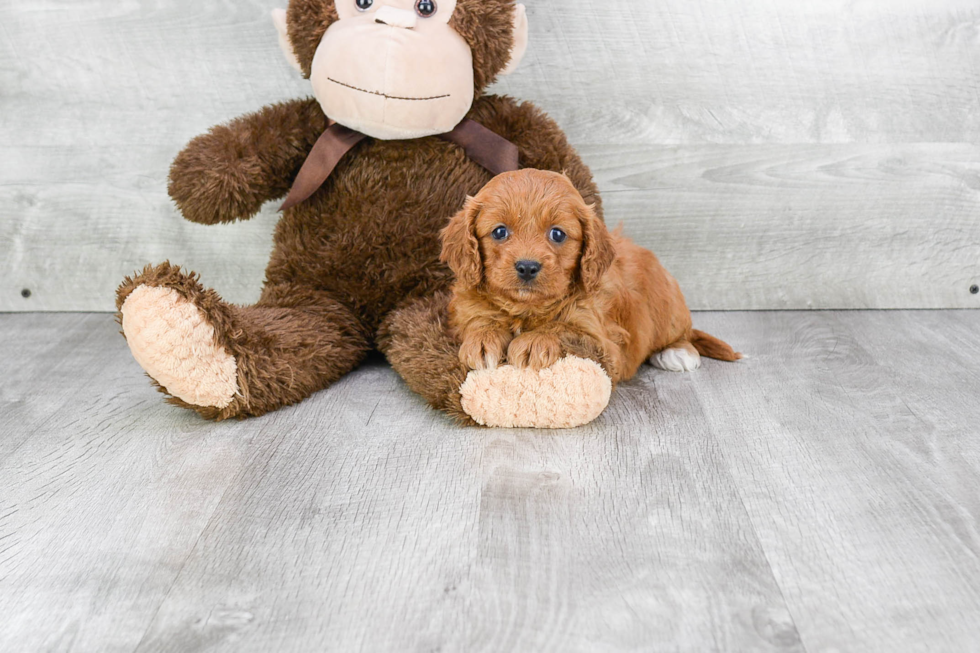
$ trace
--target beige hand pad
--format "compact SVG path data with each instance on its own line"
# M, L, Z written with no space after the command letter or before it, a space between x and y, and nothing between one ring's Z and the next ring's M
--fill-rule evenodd
M471 372L460 389L463 409L477 422L485 426L509 428L521 427L554 429L575 427L587 424L599 416L608 404L613 386L602 367L593 361L574 357L566 357L545 370L520 369L507 365L494 369Z
M236 360L215 342L214 330L197 308L173 289L158 287L139 286L129 296L121 308L123 331L133 355L144 370L170 394L193 406L224 408L228 406L238 391Z

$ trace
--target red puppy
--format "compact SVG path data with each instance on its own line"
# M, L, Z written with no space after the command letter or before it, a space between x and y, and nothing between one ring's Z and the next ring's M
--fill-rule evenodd
M631 378L645 359L664 370L689 371L700 367L700 355L732 362L741 358L728 344L692 328L691 316L678 284L652 253L625 239L618 231L611 235L565 175L529 169L498 175L473 198L442 232L442 258L457 275L450 309L451 323L461 341L460 360L471 369L491 368L505 361L517 367L546 368L567 354L599 360L614 383Z

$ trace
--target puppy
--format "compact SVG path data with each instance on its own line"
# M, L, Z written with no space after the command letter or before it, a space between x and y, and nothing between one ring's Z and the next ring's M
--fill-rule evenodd
M691 316L676 280L670 276L652 253L636 245L617 232L612 235L564 174L527 169L500 175L483 188L442 231L442 259L456 275L450 310L451 325L461 342L460 359L470 369L494 368L502 362L537 370L549 367L566 354L599 360L614 383L631 378L646 359L663 370L690 371L700 366L700 355L732 362L741 358L728 344L692 328Z

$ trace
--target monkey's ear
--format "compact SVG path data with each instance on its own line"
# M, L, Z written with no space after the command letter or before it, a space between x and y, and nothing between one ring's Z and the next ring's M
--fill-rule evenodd
M500 74L501 76L508 75L516 70L524 56L526 52L529 40L529 26L526 11L526 7L522 4L516 4L514 11L514 29L513 33L514 43L508 64Z
M474 198L468 197L464 208L451 219L449 224L441 233L443 246L440 260L448 265L455 275L459 285L466 288L473 288L479 285L482 279L482 260L475 232L475 223L480 211L480 206Z
M272 18L278 33L280 46L287 60L291 66L301 73L304 73L301 66L289 39L287 23L287 15L286 10L280 8L272 9Z

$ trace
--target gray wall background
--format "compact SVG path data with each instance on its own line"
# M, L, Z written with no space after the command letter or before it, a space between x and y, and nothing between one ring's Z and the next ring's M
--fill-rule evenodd
M597 176L611 223L624 222L629 235L655 251L682 283L693 309L980 307L969 287L980 282L980 2L971 0L527 0L533 34L523 67L494 90L534 101L559 121ZM165 258L200 272L204 280L233 302L257 299L276 217L272 206L251 222L209 228L182 221L165 194L170 160L190 138L211 126L275 101L309 94L308 87L281 57L268 12L286 0L0 0L0 310L112 310L114 289L125 273Z

